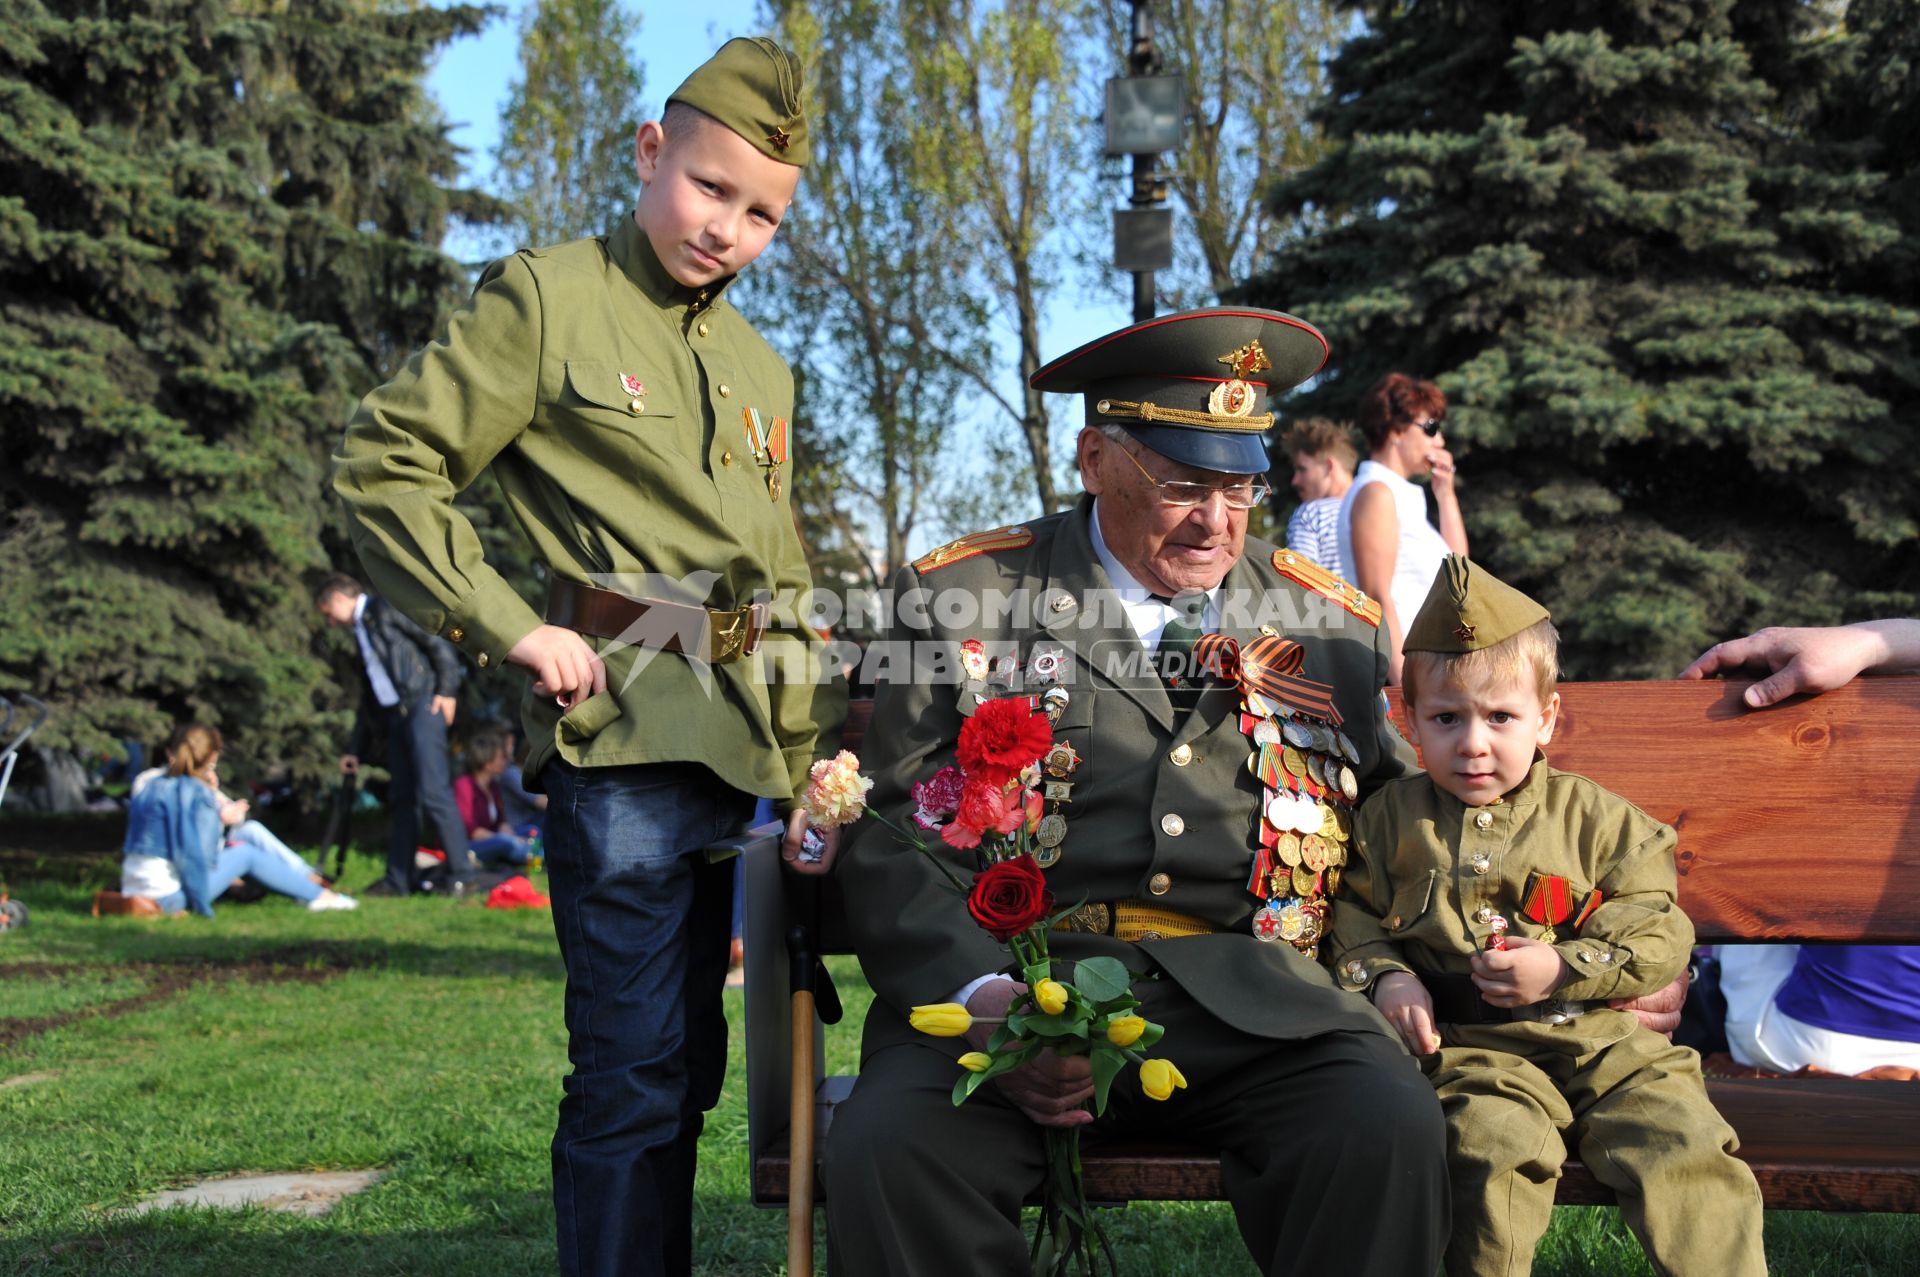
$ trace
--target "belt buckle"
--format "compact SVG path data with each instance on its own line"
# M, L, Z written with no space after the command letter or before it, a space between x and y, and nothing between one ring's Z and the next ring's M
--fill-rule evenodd
M727 663L758 652L770 618L770 605L757 601L745 608L728 611L708 611L708 657L710 665Z

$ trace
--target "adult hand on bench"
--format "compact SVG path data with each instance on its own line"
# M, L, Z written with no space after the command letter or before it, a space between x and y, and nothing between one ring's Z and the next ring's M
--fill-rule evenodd
M1920 662L1920 620L1893 619L1836 627L1795 628L1767 627L1749 636L1714 645L1679 674L1680 679L1700 679L1721 672L1764 671L1769 674L1744 692L1745 703L1759 709L1799 693L1817 693L1841 687L1863 671L1907 669Z
M1033 1061L994 1078L992 1082L1012 1104L1038 1125L1066 1128L1087 1125L1095 1118L1084 1106L1093 1094L1091 1059L1085 1055L1063 1056L1051 1050L1042 1051ZM980 1018L1003 1019L1014 1000L1028 989L1024 983L1003 978L986 981L968 1000L967 1009L977 1022L965 1036L975 1050L983 1051L996 1026L979 1024Z

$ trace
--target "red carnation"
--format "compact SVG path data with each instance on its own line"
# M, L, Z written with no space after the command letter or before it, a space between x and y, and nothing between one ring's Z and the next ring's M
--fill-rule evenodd
M1004 784L1038 761L1052 743L1051 722L1025 698L1011 698L984 702L960 729L956 758L970 779L981 778Z
M1002 943L1044 920L1053 910L1054 896L1047 888L1043 872L1030 856L1020 855L1010 860L997 863L976 875L968 900L968 909L975 921Z
M1017 795L1021 792L1017 786L970 778L963 787L951 822L941 829L942 839L955 848L971 849L979 845L984 834L989 831L1005 834L1012 834L1024 823L1025 813Z

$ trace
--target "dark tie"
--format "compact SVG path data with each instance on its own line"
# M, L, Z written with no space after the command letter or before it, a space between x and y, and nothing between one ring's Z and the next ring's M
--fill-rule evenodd
M1164 627L1155 653L1156 665L1166 683L1169 697L1178 713L1184 714L1196 705L1202 690L1202 684L1192 667L1194 645L1204 631L1204 616L1208 600L1206 593L1195 591L1171 599L1158 598L1181 613Z

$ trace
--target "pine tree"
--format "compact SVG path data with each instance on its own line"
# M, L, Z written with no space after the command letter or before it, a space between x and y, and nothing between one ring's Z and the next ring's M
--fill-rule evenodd
M1276 188L1275 211L1306 221L1240 295L1317 322L1333 343L1333 371L1296 401L1298 412L1343 415L1376 377L1394 368L1437 379L1451 399L1446 432L1461 460L1461 492L1476 559L1549 604L1563 632L1572 677L1668 676L1711 641L1767 623L1825 623L1913 607L1920 586L1919 465L1912 418L1914 311L1862 285L1897 246L1898 230L1876 211L1882 179L1821 134L1820 112L1853 63L1857 43L1797 0L1426 0L1385 11L1337 55L1321 123L1334 148L1317 166Z
M0 693L33 692L56 710L43 742L102 751L123 735L155 742L175 718L198 717L229 729L233 771L274 758L317 773L341 722L325 644L317 644L308 581L342 546L324 484L328 454L356 398L430 333L464 281L437 249L450 209L485 213L449 189L458 161L420 87L425 63L440 42L478 28L485 11L317 0L232 5L215 0L9 0L0 18L0 545Z

